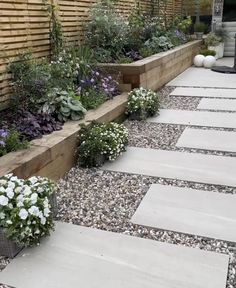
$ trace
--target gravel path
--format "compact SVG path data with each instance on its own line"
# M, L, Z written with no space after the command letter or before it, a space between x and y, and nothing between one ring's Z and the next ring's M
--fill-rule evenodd
M135 236L150 239L212 251L229 254L230 256L230 264L227 288L235 288L236 282L235 278L236 260L236 244L185 234L148 228L130 223L130 219L136 210L151 184L155 183L171 185L182 187L188 187L192 188L225 193L236 193L236 189L228 187L201 184L169 179L158 178L122 173L102 171L98 169L82 169L76 166L68 173L66 177L59 182L59 191L58 200L59 212L58 216L59 220L71 223Z

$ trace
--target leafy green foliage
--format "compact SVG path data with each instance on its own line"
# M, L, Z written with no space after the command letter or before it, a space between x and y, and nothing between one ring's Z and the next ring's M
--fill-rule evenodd
M223 40L222 37L221 37L217 35L213 32L210 32L210 34L209 32L204 40L205 44L208 46L216 46L220 44Z
M127 112L126 112L130 117L131 119L138 120L144 120L149 117L151 117L157 114L159 110L160 105L158 95L154 92L152 90L148 90L143 88L138 88L131 91L128 95L128 101Z
M206 27L205 23L201 22L196 22L198 23L195 23L194 27L194 31L197 32L199 32L204 33L206 29Z
M200 50L199 54L206 56L215 56L216 55L216 51L207 49L204 49Z
M0 157L10 152L16 151L18 150L25 149L29 147L29 142L22 137L20 133L13 129L10 130L0 129ZM1 136L4 135L4 137Z
M125 150L128 143L128 132L124 125L115 123L114 122L106 124L104 123L97 123L93 122L89 127L82 126L79 136L78 158L79 164L83 167L95 167L100 166L107 160L114 160Z

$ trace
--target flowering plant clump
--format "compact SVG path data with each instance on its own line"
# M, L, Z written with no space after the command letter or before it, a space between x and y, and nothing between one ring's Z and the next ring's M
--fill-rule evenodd
M55 191L55 184L48 179L40 177L32 177L26 180L19 179L11 174L9 174L0 179L0 227L4 229L5 236L21 246L30 246L34 244L38 244L41 238L50 234L50 230L54 228L52 209L50 202L50 198Z
M128 143L128 130L121 124L114 123L114 122L106 124L104 123L97 123L93 122L90 127L83 126L80 132L79 139L78 155L79 163L83 167L93 167L100 166L107 160L113 161L125 150Z
M148 90L143 88L138 88L131 91L128 95L128 101L127 114L130 115L131 119L139 120L143 120L147 118L147 117L151 117L158 113L159 108L160 104L159 103L159 99L157 93L153 92L152 90Z

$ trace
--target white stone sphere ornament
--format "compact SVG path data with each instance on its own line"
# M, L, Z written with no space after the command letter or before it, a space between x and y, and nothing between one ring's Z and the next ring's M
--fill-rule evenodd
M206 56L204 60L204 63L203 64L205 68L211 68L215 65L216 61L216 58L213 56Z
M194 58L194 65L197 67L202 67L205 59L205 56L198 54L200 55L196 55Z

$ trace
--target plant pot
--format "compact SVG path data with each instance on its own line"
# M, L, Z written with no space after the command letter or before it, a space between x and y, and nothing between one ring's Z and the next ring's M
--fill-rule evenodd
M224 42L221 42L219 45L215 46L208 46L208 49L211 50L215 51L216 53L215 57L216 59L223 58L224 52Z
M4 231L2 230L4 229L0 227L0 256L5 256L10 258L14 258L24 247L23 246L19 246L11 240L6 237ZM55 218L57 214L58 209L57 206L56 193L53 193L52 197L51 195L50 203L52 207L52 210L53 218Z
M202 32L195 32L196 38L198 40L202 40L203 38L204 33Z

